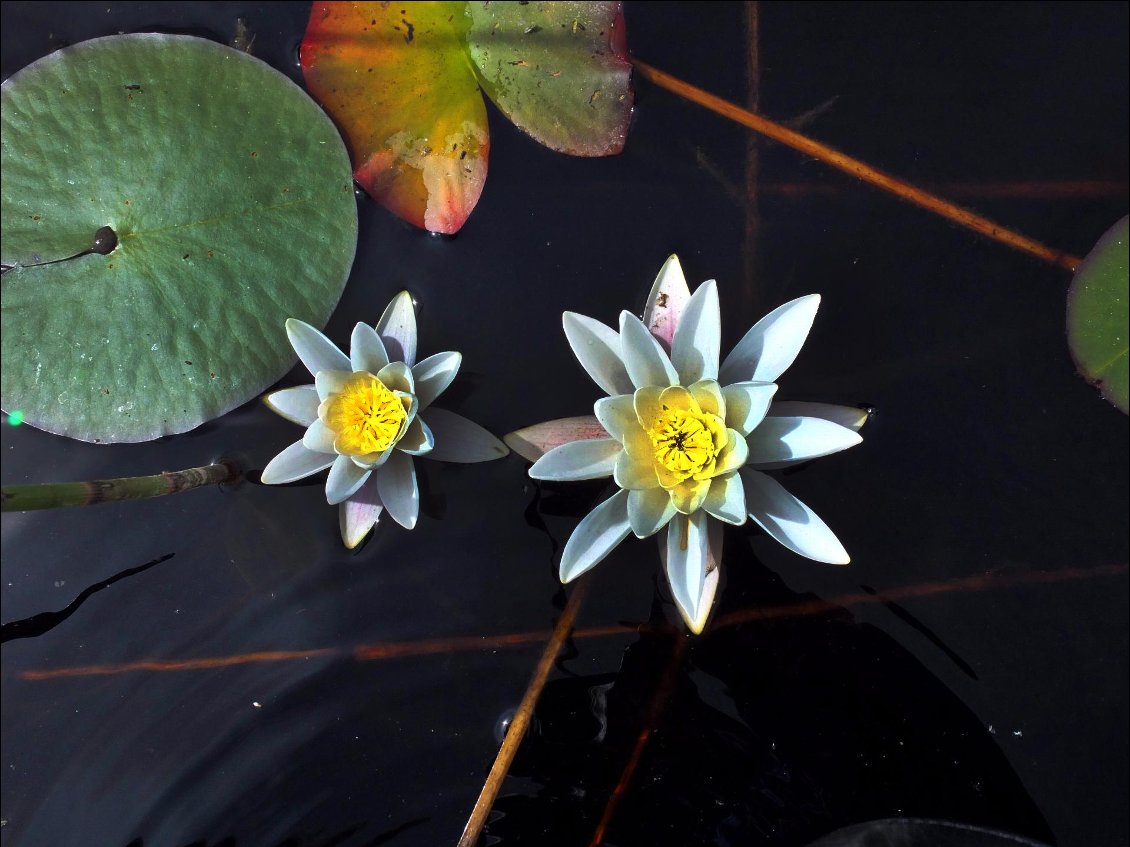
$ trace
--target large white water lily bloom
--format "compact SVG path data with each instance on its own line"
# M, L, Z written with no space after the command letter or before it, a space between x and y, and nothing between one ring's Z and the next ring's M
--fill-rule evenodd
M459 415L430 405L454 380L462 361L459 352L443 352L416 362L416 325L414 303L408 292L402 292L391 301L375 327L360 322L353 329L348 357L313 326L291 318L285 328L295 352L314 378L315 384L283 389L263 398L272 411L307 428L303 438L286 448L264 468L261 479L266 484L281 484L295 481L329 468L325 494L330 505L338 505L342 539L348 548L357 547L385 510L399 525L412 530L418 518L419 500L413 456L464 463L488 461L508 455L506 446L482 427Z
M528 473L535 479L557 481L612 477L619 490L582 520L566 544L560 564L561 581L569 582L596 565L631 533L642 539L668 529L660 544L673 597L689 629L699 634L707 621L717 586L722 523L741 525L750 517L781 544L808 558L840 565L850 560L834 533L804 504L763 471L824 456L858 444L866 413L854 408L812 403L774 403L775 381L795 360L810 330L820 299L814 294L785 303L757 323L720 364L720 308L716 282L707 280L691 295L677 257L669 257L650 293L643 320L622 311L617 331L593 319L567 311L562 318L566 337L583 368L608 395L595 403L595 416L552 421L509 434L505 440L515 451L535 462Z

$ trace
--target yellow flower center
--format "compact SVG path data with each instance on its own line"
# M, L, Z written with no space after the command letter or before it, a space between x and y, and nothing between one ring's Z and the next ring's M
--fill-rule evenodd
M656 461L669 471L685 479L701 472L714 461L721 449L714 436L720 425L724 433L724 426L716 416L688 409L678 409L665 406L647 431L653 447Z
M323 421L336 434L335 447L340 453L348 455L363 455L382 452L394 443L402 433L407 416L405 401L390 390L376 377L366 372L356 372L345 384L341 392L327 399Z

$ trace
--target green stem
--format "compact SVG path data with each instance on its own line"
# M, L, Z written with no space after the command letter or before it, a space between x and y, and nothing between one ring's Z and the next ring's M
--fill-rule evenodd
M235 482L243 473L238 462L224 459L218 463L155 475L79 482L4 486L0 489L0 512L25 511L63 507L86 506L115 501L150 498L176 493L203 486Z

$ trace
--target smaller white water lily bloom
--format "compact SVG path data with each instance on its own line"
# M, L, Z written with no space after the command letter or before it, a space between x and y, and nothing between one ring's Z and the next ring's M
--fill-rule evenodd
M391 301L375 327L360 322L353 329L348 357L316 328L293 318L286 322L287 335L300 360L314 377L314 384L278 390L264 397L265 403L278 414L307 428L304 436L273 459L261 473L266 484L290 483L329 468L325 497L331 505L339 505L339 523L344 544L351 549L359 545L385 510L399 525L412 530L418 518L419 500L413 456L467 464L501 458L509 453L504 444L480 426L459 415L430 405L454 380L462 361L459 352L443 352L416 363L416 325L414 304L408 292L402 292Z
M854 408L813 403L774 403L777 378L794 362L810 330L820 299L814 294L786 303L758 322L720 363L720 308L716 282L707 280L691 295L677 257L668 258L651 290L642 321L626 311L620 315L619 332L593 319L566 311L563 317L564 332L581 365L608 396L595 402L595 415L548 422L511 433L505 439L514 451L534 462L529 472L534 479L554 481L612 477L619 490L582 520L565 545L560 565L560 580L568 583L597 564L631 533L642 539L668 527L660 546L674 600L687 626L697 634L705 627L717 587L723 523L742 525L749 517L781 544L808 558L835 564L847 564L849 557L832 531L804 504L763 471L838 452L859 443L866 412Z

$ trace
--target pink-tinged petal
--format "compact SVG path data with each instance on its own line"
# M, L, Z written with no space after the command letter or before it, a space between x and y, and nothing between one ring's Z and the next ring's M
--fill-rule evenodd
M378 492L377 473L372 473L358 491L344 503L339 504L339 526L343 542L348 549L355 549L376 524L383 509Z
M503 440L510 449L527 460L533 462L550 450L569 442L607 437L608 433L594 416L580 416L553 420L530 426L507 434Z
M655 337L651 334L637 317L624 310L620 316L620 339L622 360L635 388L642 388L650 386L670 386L679 384L679 377L667 353Z
M676 327L691 296L678 256L672 254L661 268L648 297L643 314L643 322L652 335L661 342L665 350L670 351Z
M406 291L401 291L388 305L377 323L375 328L383 343L390 361L401 361L411 367L416 361L417 333L414 305L411 295Z
M774 401L767 412L767 417L811 417L823 419L858 432L869 418L870 412L862 408L823 403L798 401Z

